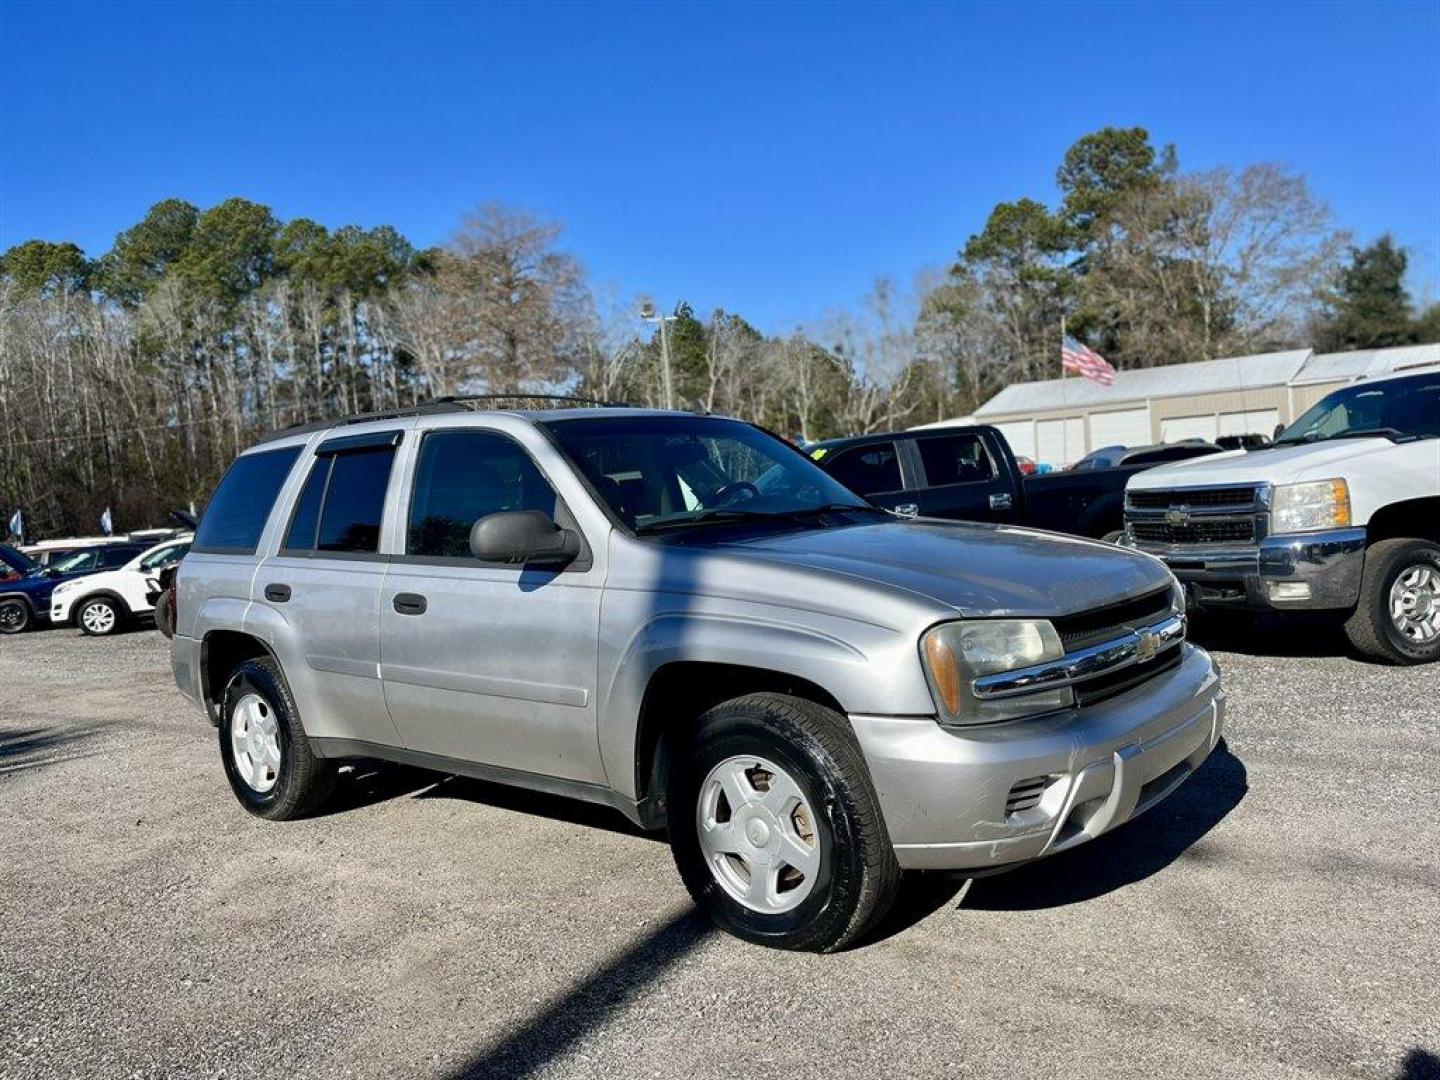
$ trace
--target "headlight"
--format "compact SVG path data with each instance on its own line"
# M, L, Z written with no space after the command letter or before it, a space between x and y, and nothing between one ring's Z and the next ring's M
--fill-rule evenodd
M1046 620L1010 619L949 622L934 627L921 638L921 653L930 687L943 724L972 724L989 723L1049 712L1073 705L1073 695L1068 687L998 700L979 700L973 692L973 681L984 675L1015 670L1062 657L1065 650L1053 625Z
M1184 585L1171 573L1172 593L1172 612L1181 615L1186 613L1188 605L1188 600Z
M1327 480L1276 486L1272 492L1270 533L1289 533L1348 527L1352 520L1348 485L1344 479Z
M52 590L52 595L61 595L69 592L73 590L76 584L75 582L66 582L58 585Z

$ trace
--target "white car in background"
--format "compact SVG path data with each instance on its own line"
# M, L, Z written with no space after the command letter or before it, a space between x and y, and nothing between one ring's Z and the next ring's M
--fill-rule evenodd
M50 614L52 625L61 625L73 621L82 632L96 636L108 635L129 619L153 612L153 606L148 597L156 590L153 584L161 569L182 559L189 551L193 537L188 535L170 539L147 550L119 568L60 583L52 593Z

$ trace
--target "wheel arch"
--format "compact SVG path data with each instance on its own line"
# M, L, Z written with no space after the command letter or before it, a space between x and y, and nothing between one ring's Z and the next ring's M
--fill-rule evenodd
M269 658L279 662L272 648L258 637L243 631L227 629L216 629L208 632L201 641L200 654L201 685L206 708L213 722L217 721L218 695L228 681L229 676L240 664L252 659Z
M70 609L73 617L86 603L98 599L106 599L111 601L116 605L118 613L123 616L132 616L134 613L123 596L110 588L101 588L84 594L72 602Z
M659 826L664 820L663 796L668 772L667 735L692 725L705 712L724 701L752 693L769 692L795 696L845 715L844 709L832 693L809 679L777 669L705 660L675 660L661 665L652 673L642 698L635 731L634 758L634 779L638 812L643 824Z
M1422 539L1440 543L1440 496L1427 496L1388 504L1373 513L1367 525L1367 544L1372 545L1381 540L1403 538Z

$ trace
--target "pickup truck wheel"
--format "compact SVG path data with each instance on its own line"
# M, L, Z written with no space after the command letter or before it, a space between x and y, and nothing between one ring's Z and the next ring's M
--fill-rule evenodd
M11 598L0 601L0 634L15 634L23 632L29 627L32 617L29 605L23 599Z
M286 680L276 663L268 657L243 662L230 677L222 701L222 721L219 727L219 745L226 776L239 802L254 815L271 820L287 820L307 816L321 807L334 788L335 766L314 755Z
M1428 541L1402 538L1379 541L1367 550L1358 606L1345 625L1347 636L1356 649L1368 657L1397 664L1410 665L1440 660L1440 545Z
M104 597L98 597L82 603L75 614L75 621L82 633L91 636L105 636L113 633L120 626L121 619L118 606L114 600Z
M669 834L678 869L693 898L719 926L750 942L781 948L827 952L843 948L875 924L889 909L898 887L900 873L863 757L845 718L815 703L781 694L762 693L726 701L704 714L687 744L673 747L667 805Z

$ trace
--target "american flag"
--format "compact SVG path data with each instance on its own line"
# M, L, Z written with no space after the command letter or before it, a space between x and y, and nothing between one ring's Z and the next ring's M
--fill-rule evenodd
M1066 335L1062 340L1062 368L1108 387L1113 383L1116 372L1114 367L1096 352L1072 337Z

